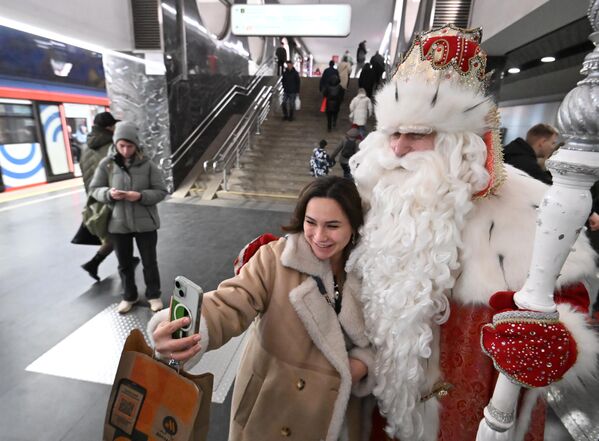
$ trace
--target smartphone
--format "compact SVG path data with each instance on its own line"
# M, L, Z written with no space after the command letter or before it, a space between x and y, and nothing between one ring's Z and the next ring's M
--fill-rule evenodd
M199 332L199 327L203 294L202 288L183 276L177 276L175 279L175 285L171 299L170 306L170 319L171 321L185 317L190 317L190 323L186 326L178 330L173 333L173 338L182 338L190 336Z
M124 378L120 380L114 403L111 410L110 420L110 424L130 436L132 435L139 416L140 411L146 394L146 389L140 385L128 379Z

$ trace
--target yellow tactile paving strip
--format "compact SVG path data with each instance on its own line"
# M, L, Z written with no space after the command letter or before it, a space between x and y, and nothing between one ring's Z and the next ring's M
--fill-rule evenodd
M83 182L82 178L75 178L62 181L21 189L0 193L0 203L21 200L29 197L38 196L66 189L74 189L83 188Z

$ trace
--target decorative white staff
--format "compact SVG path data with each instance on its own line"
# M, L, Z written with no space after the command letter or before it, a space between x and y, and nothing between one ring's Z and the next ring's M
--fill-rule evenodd
M533 253L528 277L522 289L513 296L519 310L496 314L492 324L484 327L481 340L484 349L493 359L496 367L500 372L492 398L484 411L484 418L479 427L477 441L502 440L510 439L510 429L514 422L516 406L521 386L532 387L546 386L560 379L576 360L576 347L570 334L560 321L553 295L559 273L591 210L592 203L589 189L599 176L599 0L592 0L588 13L594 32L589 37L595 45L594 51L586 56L581 73L588 75L565 98L559 109L558 126L567 143L546 163L553 176L553 185L545 195L539 209ZM536 351L543 351L542 357L536 357ZM549 358L545 352L549 349L553 352Z

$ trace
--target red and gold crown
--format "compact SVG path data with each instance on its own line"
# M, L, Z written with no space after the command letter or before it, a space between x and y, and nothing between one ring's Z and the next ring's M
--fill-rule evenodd
M503 159L499 133L499 115L495 104L491 97L486 96L486 54L480 46L482 29L461 29L450 24L419 34L387 84L376 94L377 129L387 133L402 132L428 133L433 132L449 133L472 132L482 137L487 147L487 160L486 167L491 176L488 188L477 194L484 195L498 187L504 178Z
M408 81L415 77L423 79L431 84L437 84L440 80L449 81L459 86L485 95L485 78L486 54L480 47L482 32L481 28L471 29L462 29L450 25L424 32L417 36L413 44L394 74L393 79L399 81Z

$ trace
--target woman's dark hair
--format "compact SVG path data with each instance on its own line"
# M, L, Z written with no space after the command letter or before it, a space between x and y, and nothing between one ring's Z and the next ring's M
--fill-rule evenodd
M315 197L329 198L335 200L341 207L343 211L348 218L355 235L355 241L358 237L358 232L363 223L363 213L361 199L353 181L345 178L334 176L327 176L318 178L311 182L302 189L289 224L282 227L282 230L289 233L296 233L303 232L303 226L307 204L310 200ZM351 249L352 243L351 243L347 249Z

